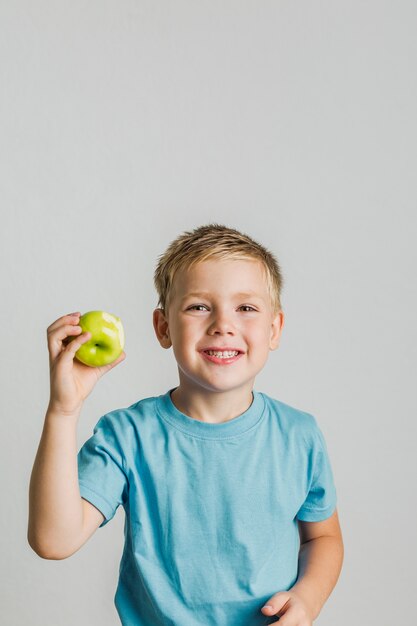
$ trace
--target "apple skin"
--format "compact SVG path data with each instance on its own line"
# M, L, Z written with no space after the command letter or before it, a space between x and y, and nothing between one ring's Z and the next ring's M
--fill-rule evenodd
M80 316L79 325L82 329L82 333L89 332L91 336L88 341L84 342L75 354L75 358L80 362L91 367L99 367L110 364L116 360L123 351L125 340L125 336L123 326L120 318L112 314L102 311L90 311ZM71 340L76 339L73 336Z

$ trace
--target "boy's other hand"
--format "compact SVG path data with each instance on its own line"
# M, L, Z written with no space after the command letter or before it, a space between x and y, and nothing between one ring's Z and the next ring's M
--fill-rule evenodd
M125 359L126 355L123 351L118 359L112 363L101 367L90 367L79 362L74 356L79 347L90 338L90 332L82 333L82 329L78 324L80 317L80 313L75 313L58 318L47 329L47 339L49 355L50 375L50 396L49 409L64 415L74 415L79 412L84 401L88 396L97 382L103 375ZM70 336L78 336L73 341L67 342Z
M261 610L265 616L277 616L277 621L270 622L270 626L312 626L313 622L312 618L309 614L308 608L301 597L294 592L289 591L275 593L265 604Z

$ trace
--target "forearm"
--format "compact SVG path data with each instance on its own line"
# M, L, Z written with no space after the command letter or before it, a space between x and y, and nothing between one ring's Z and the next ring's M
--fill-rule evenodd
M299 571L297 582L291 589L303 598L311 613L312 619L316 619L336 584L342 567L344 552L343 542L342 538L330 536L322 536L307 542L300 546L298 567Z
M78 482L76 426L77 428L78 414L73 416L61 416L48 409L46 415L40 442L31 475L29 493L28 541L35 552L44 558L60 558L59 554L65 553L71 546L75 538L79 536L82 528L83 516L82 502Z

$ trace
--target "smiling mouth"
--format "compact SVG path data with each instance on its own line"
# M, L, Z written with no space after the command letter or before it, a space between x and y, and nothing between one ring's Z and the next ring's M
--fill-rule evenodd
M207 350L209 351L201 351L201 354L204 355L204 358L209 361L216 364L230 364L236 361L243 356L243 352L237 351L227 351L223 352L215 351Z
M223 351L209 350L205 350L204 353L207 354L211 356L215 356L219 358L230 358L236 356L241 353L237 350L227 350Z

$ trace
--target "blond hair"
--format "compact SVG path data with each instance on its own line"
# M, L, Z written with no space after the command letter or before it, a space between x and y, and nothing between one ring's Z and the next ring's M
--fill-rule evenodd
M154 274L154 284L159 298L157 306L165 312L168 311L174 278L178 271L189 268L197 263L210 259L254 259L260 261L263 266L274 315L281 311L281 292L283 285L283 277L276 257L262 245L247 235L221 224L213 223L196 228L192 231L186 231L171 242L165 252L158 257L158 262Z

